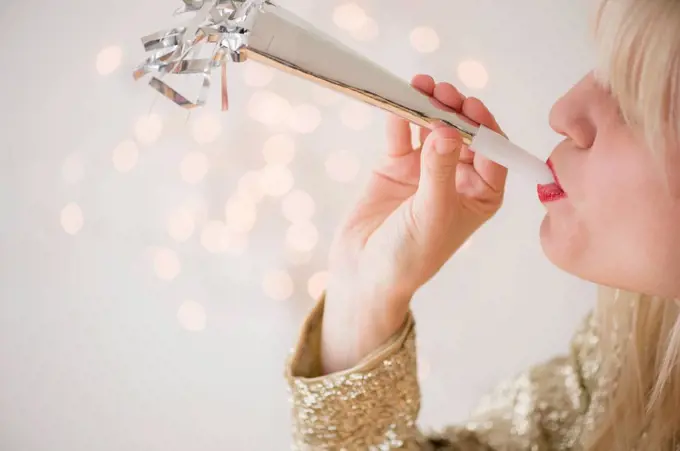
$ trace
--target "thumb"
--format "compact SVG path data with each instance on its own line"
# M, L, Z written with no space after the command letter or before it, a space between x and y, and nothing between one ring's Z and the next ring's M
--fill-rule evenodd
M439 127L430 134L422 148L420 181L418 189L414 197L413 212L417 221L438 221L442 214L450 213L457 196L456 183L456 172L462 144L462 137L456 130L450 127Z

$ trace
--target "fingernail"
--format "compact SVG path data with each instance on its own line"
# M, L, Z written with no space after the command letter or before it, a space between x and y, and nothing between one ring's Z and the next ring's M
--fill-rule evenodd
M452 153L456 149L458 145L458 140L449 138L447 139L441 139L436 142L436 150L438 154L442 155L446 155Z

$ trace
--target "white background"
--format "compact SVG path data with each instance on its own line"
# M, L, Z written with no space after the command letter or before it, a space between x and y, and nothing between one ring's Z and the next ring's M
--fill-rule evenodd
M249 64L230 66L231 111L219 113L218 86L212 88L209 106L188 115L131 78L132 69L145 57L138 38L176 22L170 16L180 1L4 0L0 3L0 215L0 449L11 451L56 450L82 451L157 450L279 450L289 448L289 415L282 366L304 316L313 304L307 281L324 268L330 236L384 149L383 114L345 99L328 97L307 82ZM419 72L429 73L485 100L510 137L544 159L560 139L548 127L547 116L553 101L590 69L592 59L588 28L590 2L569 0L459 1L355 0L365 15L337 0L281 0L281 4L406 79ZM543 211L531 184L510 176L506 206L418 295L415 306L418 323L423 391L422 426L433 429L463 419L479 397L498 380L564 350L576 323L594 301L594 288L552 267L539 250L538 230ZM294 158L275 173L293 174L293 188L308 193L316 204L311 222L318 232L318 242L293 238L292 245L314 247L309 253L292 252L287 237L291 220L304 215L305 205L288 201L291 213L284 214L284 197L267 196L256 204L256 223L232 216L248 233L239 236L240 242L215 254L215 225L225 221L225 205L237 192L242 175L266 167L265 142L280 133L295 146ZM478 60L488 72L488 83L480 89L458 72L460 62ZM194 132L198 124L217 124L214 136ZM252 96L281 104L278 110L255 105ZM333 179L348 174L358 165L357 176L347 183ZM247 203L236 213L253 214Z

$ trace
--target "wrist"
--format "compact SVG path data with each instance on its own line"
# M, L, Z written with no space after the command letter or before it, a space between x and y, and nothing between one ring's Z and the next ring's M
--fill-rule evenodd
M361 360L383 345L396 333L403 327L409 312L409 303L410 297L385 297L374 295L368 296L356 293L352 297L330 290L326 294L323 317L322 336L322 359L325 374L345 370L357 365Z

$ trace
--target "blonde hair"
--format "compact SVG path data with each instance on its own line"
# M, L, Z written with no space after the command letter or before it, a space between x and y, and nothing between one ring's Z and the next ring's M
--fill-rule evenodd
M675 450L680 443L680 305L678 301L616 291L617 296L606 296L601 299L595 313L602 328L603 380L609 381L607 406L595 428L585 440L585 449L592 451L631 450ZM680 151L680 0L600 0L594 24L599 63L595 75L619 102L622 117L639 133L663 167L669 155Z

